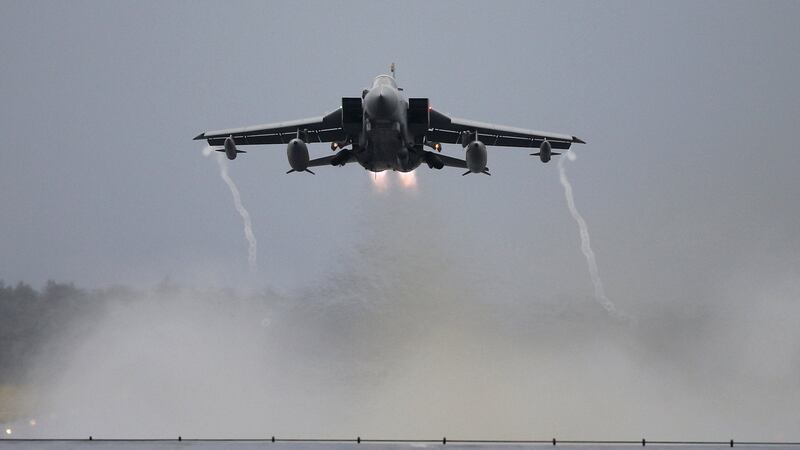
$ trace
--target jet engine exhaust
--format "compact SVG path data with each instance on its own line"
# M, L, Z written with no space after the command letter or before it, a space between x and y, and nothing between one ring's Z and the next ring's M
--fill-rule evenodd
M372 184L374 189L378 192L384 192L388 189L389 185L389 180L386 172L372 172L369 173Z
M222 154L218 154L217 159L221 177L230 190L233 200L235 209L242 218L245 238L248 244L248 263L251 271L255 272L257 268L257 241L253 231L252 223L250 215L248 211L244 206L242 202L240 193L235 183L228 173L228 167L225 158ZM212 147L206 147L203 151L204 156L210 155L212 151Z
M573 162L577 157L574 152L568 151L566 154L567 158L560 158L558 162L559 178L564 189L566 202L571 215L578 225L580 234L581 244L581 250L586 259L592 283L594 287L594 294L595 298L609 314L619 317L624 317L606 295L602 281L600 277L595 255L591 247L588 226L586 222L577 209L575 204L572 186L567 177L564 165L564 160L568 159Z
M416 189L417 183L416 173L412 171L413 172L398 172L398 176L399 178L400 184L403 188L411 190Z

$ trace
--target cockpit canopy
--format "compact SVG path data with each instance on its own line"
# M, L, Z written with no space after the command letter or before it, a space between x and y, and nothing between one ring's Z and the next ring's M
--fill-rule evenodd
M388 85L397 88L397 84L393 77L389 75L378 75L375 79L373 83L373 87L384 85Z

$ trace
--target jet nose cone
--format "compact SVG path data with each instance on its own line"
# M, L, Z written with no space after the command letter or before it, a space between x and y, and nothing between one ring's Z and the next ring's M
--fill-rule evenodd
M396 92L390 87L385 86L381 86L370 91L366 97L366 108L368 113L372 118L381 119L388 119L393 117L398 107L398 100Z
M390 99L390 94L383 88L381 88L376 99L376 105L382 109L386 109L390 104L391 100Z

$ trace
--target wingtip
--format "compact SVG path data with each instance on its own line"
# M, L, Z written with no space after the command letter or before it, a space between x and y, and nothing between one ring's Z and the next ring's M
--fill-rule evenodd
M573 143L583 144L587 143L585 141L575 136L573 136Z
M200 140L205 139L205 133L203 132L194 138L193 140Z

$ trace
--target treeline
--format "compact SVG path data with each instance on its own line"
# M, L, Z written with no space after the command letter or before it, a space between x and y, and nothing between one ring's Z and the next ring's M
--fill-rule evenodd
M102 314L104 293L99 291L89 291L77 288L71 283L59 283L49 280L41 290L21 282L13 286L0 282L0 384L26 382L30 376L31 363L43 356L58 358L59 348L68 337L87 332L92 327L92 319Z

